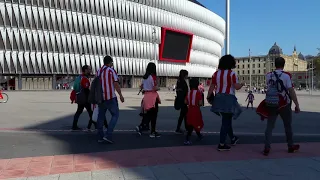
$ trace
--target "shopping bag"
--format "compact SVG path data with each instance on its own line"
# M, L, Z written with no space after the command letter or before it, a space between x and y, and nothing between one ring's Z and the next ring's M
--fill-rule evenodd
M93 105L93 111L92 120L95 122L97 122L99 111L99 107L95 105Z

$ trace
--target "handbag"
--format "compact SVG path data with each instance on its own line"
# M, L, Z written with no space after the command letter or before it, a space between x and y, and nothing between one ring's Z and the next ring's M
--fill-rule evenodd
M174 102L174 106L175 110L180 110L181 108L181 104L178 99L178 96L176 96Z
M207 101L212 105L214 102L215 96L213 92L208 99L207 97Z
M87 103L88 101L88 97L87 96L81 88L80 92L76 93L76 103L80 105L83 105Z
M92 120L95 122L97 122L98 118L99 110L99 108L96 104L93 111Z

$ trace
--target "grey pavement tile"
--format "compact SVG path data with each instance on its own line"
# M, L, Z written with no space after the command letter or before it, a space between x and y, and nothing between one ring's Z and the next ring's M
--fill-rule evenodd
M313 159L320 162L320 157L312 157L312 159Z
M64 174L60 174L59 180L90 180L92 179L91 172L80 172L76 173L72 173Z
M291 176L296 177L298 175L300 176L302 174L306 175L310 174L316 174L320 172L317 170L307 166L307 164L302 164L298 166L282 166L279 168L270 167L269 174L277 176Z
M217 169L225 169L231 167L232 167L232 162L228 161L222 161L224 162L220 161L222 162L204 162L200 163L204 166L205 169L212 171L210 170Z
M279 165L289 165L287 166L294 165L307 164L316 163L316 161L314 159L310 158L284 158L280 159L274 159L274 162Z
M246 169L240 169L242 170L238 170L243 176L251 180L271 180L273 176L268 173L269 172L265 172L261 170L250 169L244 170Z
M183 172L179 169L177 165L157 165L159 166L154 166L150 167L150 169L158 180L187 180L187 178Z
M155 178L144 178L140 179L142 178L134 179L128 178L130 179L125 178L125 180L159 180Z
M165 177L157 178L157 180L190 180L186 177L188 176L172 176L170 177Z
M293 174L292 179L303 180L316 180L320 179L320 172L316 171L313 171L309 172L311 171L307 172L302 171L294 173L294 176Z
M124 177L122 171L119 169L108 169L106 170L96 171L92 171L92 180L107 180L105 179L110 180L124 180Z
M216 169L212 171L213 174L219 178L219 180L241 180L246 179L246 177L238 171L235 169L231 167L223 169L219 168L221 169Z
M28 177L27 180L59 180L59 174L57 174L55 175L42 176L36 177Z
M23 177L25 178L12 178L6 180L27 180L27 177Z
M185 174L193 174L211 172L211 169L206 166L205 166L201 163L183 163L175 165Z
M201 173L197 174L191 174L187 175L188 179L191 180L219 180L219 178L218 178L214 175L211 173Z
M133 168L123 168L121 169L124 177L124 179L128 180L135 179L142 179L155 178L154 174L153 173L149 167L137 167Z

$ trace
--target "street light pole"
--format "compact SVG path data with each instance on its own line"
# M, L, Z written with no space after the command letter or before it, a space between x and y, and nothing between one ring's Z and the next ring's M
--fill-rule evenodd
M154 45L154 61L158 60L157 59L157 52L156 54L157 50L157 40L156 33L156 29L157 28L153 27L152 36L152 42Z
M230 43L230 0L226 0L226 20L225 29L226 33L225 35L226 39L225 54L225 55L230 54L229 49L230 51L229 47L230 47L229 41Z
M307 68L305 77L306 83L306 91L308 87L308 66Z
M249 48L249 72L250 78L249 76L250 86L250 91L252 87L252 78L251 65L251 52Z
M311 82L311 96L313 94L313 90L314 84L313 86L314 82L314 76L313 78L314 74L314 61L312 58L312 69L311 74L312 72L311 77L312 75L311 79L312 77Z

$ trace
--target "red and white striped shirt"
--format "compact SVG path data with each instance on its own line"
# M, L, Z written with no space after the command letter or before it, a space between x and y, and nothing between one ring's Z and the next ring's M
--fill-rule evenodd
M101 72L102 73L100 78L102 86L102 88L104 96L104 100L109 100L113 98L116 98L116 95L114 85L113 83L116 82L120 81L119 80L118 76L116 72L113 68L105 66L104 66L97 71L97 76L99 76Z
M216 93L220 93L229 94L235 95L235 91L234 84L237 83L238 83L238 78L235 72L231 70L219 70L215 72L212 78L212 82L211 83L216 86Z
M200 91L198 90L192 90L190 91L189 91L186 97L186 101L188 102L188 106L199 106L199 101L203 100L202 99L202 95Z

